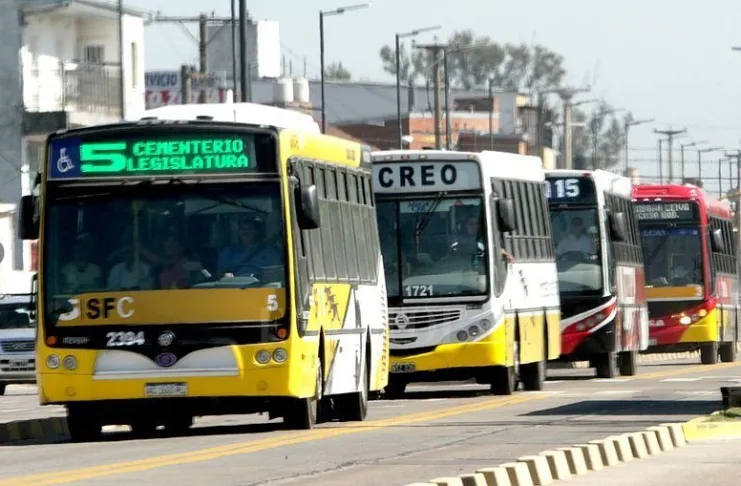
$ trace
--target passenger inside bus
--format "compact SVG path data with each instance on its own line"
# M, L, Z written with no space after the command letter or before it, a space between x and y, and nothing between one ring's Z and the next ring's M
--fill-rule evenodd
M184 248L178 239L170 236L165 242L164 248L165 250L165 259L166 263L163 265L163 269L159 276L159 286L163 289L177 289L188 288L189 284L189 274L186 268L187 258Z
M90 262L90 258L94 253L95 248L94 241L89 235L84 234L77 237L74 246L72 260L62 267L62 276L64 280L64 287L68 293L76 293L94 290L100 288L102 281L102 273L100 267L96 264Z
M107 281L107 287L125 290L149 290L154 288L154 279L152 267L140 258L137 263L134 250L128 239L128 243L121 251L121 261L111 268Z
M588 255L592 255L596 253L596 245L593 237L587 233L587 230L581 217L576 216L571 219L571 223L568 232L560 236L556 251L558 257L562 256L567 253L577 252Z
M281 254L264 241L265 229L264 223L256 218L243 217L238 222L239 243L225 247L219 254L218 267L219 275L229 278L237 276L253 276L260 273L266 267L283 265Z

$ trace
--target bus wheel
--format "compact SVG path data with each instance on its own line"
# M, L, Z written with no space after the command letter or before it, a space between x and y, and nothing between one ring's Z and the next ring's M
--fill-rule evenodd
M319 360L317 367L315 396L310 398L292 399L286 407L284 414L284 425L290 429L306 430L313 429L317 422L323 397L323 374L321 360Z
M0 384L0 396L4 395L5 394L6 386L8 385L1 383Z
M595 359L596 376L599 378L613 378L617 375L616 356L616 352L609 352L607 353L602 353L596 356Z
M619 353L619 371L622 376L635 376L637 373L637 351L627 351Z
M387 386L384 389L384 396L389 399L399 399L403 397L405 393L405 390L409 382L405 379L400 377L396 377L390 374Z
M516 390L518 384L515 367L500 366L496 366L491 368L492 381L490 387L492 395L512 395Z
M703 345L700 350L701 352L701 363L710 365L718 363L719 351L719 342L714 342L709 344Z
M187 434L194 421L192 416L184 415L179 415L169 418L165 423L165 430L168 435L176 436L183 435Z
M67 411L67 425L72 442L87 442L99 440L102 434L102 427L95 419L95 414L86 413L86 410L81 410L75 407L70 407Z
M142 439L154 437L157 431L158 426L157 421L150 417L141 417L132 422L130 425L132 432L132 434L135 438Z
M722 343L719 348L720 360L723 362L735 362L737 352L735 340L734 342Z
M337 416L340 421L362 421L366 419L368 408L368 370L367 363L361 365L361 376L359 385L360 390L355 393L343 395L335 398Z

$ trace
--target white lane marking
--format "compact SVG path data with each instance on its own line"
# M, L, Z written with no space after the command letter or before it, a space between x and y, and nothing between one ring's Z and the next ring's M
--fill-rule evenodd
M619 383L632 381L632 379L630 378L593 378L588 381L594 382L605 383Z
M642 390L605 390L603 391L591 392L597 395L607 395L628 394L635 394L640 392Z
M12 413L21 412L30 411L30 409L0 409L0 413Z
M702 378L698 378L697 377L693 378L669 378L660 380L660 382L695 382L700 380Z
M548 380L544 383L549 384L561 383L565 381L566 380Z
M715 396L719 395L720 392L717 390L705 390L703 391L675 391L674 393L683 395L696 396Z

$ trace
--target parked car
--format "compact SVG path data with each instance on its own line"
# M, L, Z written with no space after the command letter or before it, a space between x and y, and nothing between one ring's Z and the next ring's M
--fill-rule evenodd
M19 295L0 295L0 395L4 394L8 384L18 384L35 383L36 379L35 372L35 349L36 327L35 322L31 318L29 307L32 298L27 294Z

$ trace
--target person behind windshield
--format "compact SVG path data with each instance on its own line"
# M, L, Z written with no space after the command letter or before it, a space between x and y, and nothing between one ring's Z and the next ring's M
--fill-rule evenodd
M189 274L185 267L187 260L187 256L183 246L177 238L170 236L164 241L164 268L159 277L159 284L161 289L180 289L189 287Z
M264 233L264 227L262 221L250 218L240 218L238 225L239 243L228 246L220 252L218 260L219 274L229 278L237 276L254 276L266 267L282 265L281 255L273 248L267 245L261 240Z
M82 235L77 238L74 247L72 260L62 267L62 276L65 283L65 291L71 293L90 291L100 288L102 280L102 273L99 266L89 261L93 253L94 245L92 238L88 235Z
M107 284L108 290L129 290L133 289L144 290L150 290L154 288L154 279L151 266L141 260L136 264L134 251L131 245L127 245L122 251L123 260L112 268L109 274Z
M482 236L479 231L480 225L478 217L469 217L465 222L463 234L459 235L456 240L450 247L452 251L457 253L472 254L482 252L484 251L485 247Z
M560 238L559 244L557 245L556 252L558 256L571 252L578 252L591 255L596 253L596 251L593 238L587 234L583 221L581 217L576 216L572 218L570 227L568 232Z

